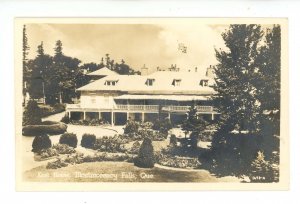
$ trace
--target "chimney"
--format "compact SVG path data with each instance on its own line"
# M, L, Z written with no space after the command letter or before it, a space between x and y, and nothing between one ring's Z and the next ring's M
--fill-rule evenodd
M196 73L198 68L196 67L195 67L195 71Z
M214 68L211 64L207 69L206 74L206 76L210 78L214 78L215 77Z
M141 69L141 74L142 76L147 75L148 75L148 69L145 65L144 63L144 65Z

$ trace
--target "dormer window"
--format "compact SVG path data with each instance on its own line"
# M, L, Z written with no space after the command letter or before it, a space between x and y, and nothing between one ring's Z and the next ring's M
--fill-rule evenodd
M208 80L200 80L200 85L203 86L208 86Z
M115 86L116 85L118 81L116 80L107 80L105 83L106 86Z
M147 79L146 84L148 86L153 86L153 84L155 80L153 79Z
M174 79L172 83L172 85L176 86L180 86L181 80L182 79Z

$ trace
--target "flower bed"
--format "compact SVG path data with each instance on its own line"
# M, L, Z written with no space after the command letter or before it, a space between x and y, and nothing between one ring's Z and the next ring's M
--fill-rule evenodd
M173 156L161 154L158 154L156 158L156 162L161 165L170 167L181 168L198 168L200 165L200 163L197 158L183 157Z
M123 161L132 162L134 158L134 155L123 153L108 153L104 152L104 153L99 152L97 153L96 153L92 156L85 156L82 154L78 153L70 155L69 155L64 159L58 158L56 161L52 162L48 162L47 166L45 167L48 169L55 169L65 167L71 164L71 165L84 163L89 162L93 162L112 161Z

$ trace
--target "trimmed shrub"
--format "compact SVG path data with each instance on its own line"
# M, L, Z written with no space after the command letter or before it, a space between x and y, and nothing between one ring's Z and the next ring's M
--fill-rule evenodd
M173 127L172 124L168 118L164 118L166 119L156 120L153 125L153 129L156 130L161 131L159 132L163 133L167 134L169 130Z
M131 134L138 133L139 125L139 123L135 121L131 120L129 120L126 124L125 128L124 129L124 134Z
M152 142L149 138L145 138L143 141L143 142L139 151L139 152L138 156L134 159L134 165L139 167L146 168L153 168L154 166L155 161L153 147Z
M69 116L68 115L64 115L62 119L61 118L61 122L66 123L64 124L69 124L70 122Z
M23 115L23 125L36 125L41 124L42 120L41 121L42 116L42 112L38 105L36 101L30 100L25 108Z
M172 147L176 147L177 145L177 139L175 135L173 133L170 138L170 143L168 144Z
M76 148L77 146L78 140L76 134L72 133L65 133L61 135L60 138L59 143L61 144L65 144L70 146L71 147Z
M93 134L85 134L82 136L81 145L82 147L89 148L94 148L94 146L96 142L96 136Z
M61 134L65 132L66 132L67 126L63 123L54 123L56 124L48 125L28 125L24 127L23 126L22 133L25 136L36 136L44 134L52 135L56 135Z
M51 147L51 141L48 135L43 135L39 136L36 136L33 141L32 146L32 152L38 153L42 151L43 149L47 149Z
M68 146L70 145L64 144L56 144L52 146L53 147L51 148L56 150L58 154L71 154L76 152L76 150L72 147Z

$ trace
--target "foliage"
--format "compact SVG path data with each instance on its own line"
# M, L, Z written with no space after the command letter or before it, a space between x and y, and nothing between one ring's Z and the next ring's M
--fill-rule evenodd
M54 145L53 144L52 149L57 150L55 151L59 154L71 154L76 152L76 150L72 147L68 146L70 145L64 144L59 144L59 143Z
M219 63L215 68L216 80L216 84L215 89L217 93L216 97L214 99L221 115L219 122L220 128L227 132L235 129L239 131L246 130L251 132L256 131L259 127L259 116L261 111L258 101L258 92L257 81L259 81L259 65L257 60L259 53L258 46L262 39L263 33L261 26L252 24L250 25L242 24L244 25L231 25L229 29L222 34L227 50L216 50L216 57Z
M176 147L177 145L177 140L176 135L172 134L170 137L170 141L169 145L172 147Z
M106 124L105 121L104 121L101 119L94 119L90 120L70 120L69 123L75 125L93 126L97 126Z
M151 122L145 122L140 124L140 128L145 129L152 129L153 127L153 123Z
M81 145L82 147L89 148L94 148L94 146L96 142L96 136L93 134L85 134L82 136Z
M253 182L263 182L267 183L270 182L274 182L275 172L273 169L272 164L271 166L270 162L266 161L263 152L259 152L261 151L257 152L257 156L255 160L251 163L250 175L249 177L252 183Z
M98 150L98 151L111 152L125 152L126 150L124 146L124 144L128 141L123 139L117 135L116 135L112 137L105 136L101 138L97 138L95 143L94 148Z
M61 123L49 124L49 122L43 122L43 124L41 125L28 125L23 127L22 131L22 135L27 136L35 136L43 134L56 135L64 133L66 131L67 127L64 123Z
M63 112L64 110L65 112L65 105L63 104L56 104L52 105L39 105L39 106L41 110L42 117L46 117L52 115Z
M40 108L38 106L37 102L32 100L30 100L25 108L23 115L23 125L36 125L41 124L42 121L41 118L42 117Z
M158 153L160 154L156 155L156 162L161 165L166 166L177 168L198 168L200 165L200 163L197 158L183 157L174 156L168 155L162 153Z
M203 117L198 114L197 113L197 107L196 109L194 102L187 113L187 117L183 122L181 129L187 134L187 133L191 132L192 145L193 147L197 147L197 143L199 139L199 135L200 137L208 125L208 122L207 121L203 119Z
M39 154L43 160L44 159L51 158L51 157L58 156L58 152L54 149L53 148L50 148L46 149L42 149L39 153Z
M262 30L260 25L231 25L227 31L222 34L227 49L216 50L216 56L219 63L215 66L216 82L215 90L218 94L214 97L214 101L221 115L218 125L218 130L212 140L212 150L210 153L210 164L213 169L223 175L230 174L239 175L246 174L251 166L252 161L256 159L256 153L261 150L268 159L269 159L273 151L279 151L279 139L274 135L279 135L280 129L280 67L281 43L280 26L274 25L273 29L267 29L266 33ZM240 134L233 135L236 130ZM263 164L263 159L258 160Z
M169 130L173 127L172 122L171 124L170 119L166 118L164 119L159 119L155 121L153 125L153 129L156 130L160 131L162 133L167 134Z
M48 135L39 135L41 136L36 136L33 141L32 146L32 152L36 152L37 153L44 149L47 149L51 147L51 141Z
M140 148L138 156L134 159L134 165L139 167L146 168L153 168L154 166L155 160L154 156L153 147L151 139L147 138L145 138Z
M70 146L71 147L76 148L77 146L78 141L77 136L76 134L72 133L65 133L61 135L59 141L60 144L65 144Z
M84 162L84 155L81 153L77 153L73 154L68 154L66 158L64 160L65 163L70 164L80 164Z
M138 133L139 125L139 123L133 120L129 120L129 122L128 120L124 128L124 134L131 134Z
M262 109L270 111L276 111L280 109L280 87L281 49L281 29L280 25L274 25L272 29L268 28L265 36L264 43L262 47L260 47L260 53L258 57L258 62L260 69L260 80L256 82L260 88L258 91L258 97L261 104Z
M209 169L213 172L220 175L230 175L241 176L246 175L250 167L253 160L255 160L257 152L264 150L266 144L264 138L261 134L232 134L234 133L223 135L225 134L218 133L213 137L218 137L218 139L214 139L212 146L211 151L204 155L204 159L200 154L200 161L203 161L203 163L207 163ZM274 136L273 139L268 141L272 147L272 140L276 141L278 139ZM268 155L268 159L270 159L272 155ZM209 157L209 161L207 160Z
M162 132L149 129L139 129L138 134L139 138L141 139L148 138L152 140L153 141L161 141L166 139L168 135L167 133Z
M140 150L141 145L139 141L135 141L132 145L132 146L128 152L132 154L138 154L139 152L139 148Z
M64 124L69 124L70 122L69 116L68 115L64 115L62 119L61 118L61 122L66 123Z
M46 168L49 169L55 169L65 167L69 165L65 162L60 159L62 158L57 158L57 160L53 162L48 162Z

